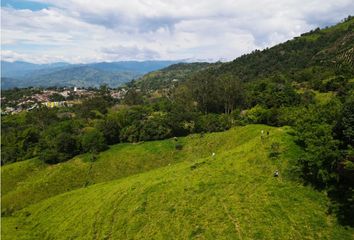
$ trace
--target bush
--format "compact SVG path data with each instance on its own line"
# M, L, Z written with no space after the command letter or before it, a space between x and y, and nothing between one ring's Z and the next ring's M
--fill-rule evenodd
M171 135L172 129L169 128L166 121L163 116L150 116L150 117L141 123L140 133L139 138L140 141L155 140L163 139L167 138L172 136Z
M165 139L172 136L172 130L167 123L167 121L164 116L156 114L149 116L143 120L133 122L132 124L122 129L121 134L120 132L120 137L122 141L131 142L154 140Z
M58 156L58 152L52 149L47 149L43 151L42 151L39 156L40 160L48 164L55 164L59 162Z
M224 131L230 128L231 126L231 119L229 115L221 114L223 115L213 114L205 114L207 115L202 115L199 119L197 123L197 131L200 132L217 132Z
M256 105L256 106L246 111L243 117L243 119L246 123L251 124L266 124L271 114L270 110L263 107L259 105Z
M126 142L138 142L140 138L140 129L139 131L140 126L138 122L133 123L133 124L122 129L120 133L120 137L121 141Z

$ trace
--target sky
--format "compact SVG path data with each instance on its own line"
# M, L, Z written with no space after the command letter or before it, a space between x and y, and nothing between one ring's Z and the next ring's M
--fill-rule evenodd
M68 62L73 63L83 63L107 61L144 60L176 60L199 61L230 61L241 55L255 50L273 46L313 29L332 25L354 13L354 0L197 0L59 0L1 0L1 59L8 61L24 61L36 63Z

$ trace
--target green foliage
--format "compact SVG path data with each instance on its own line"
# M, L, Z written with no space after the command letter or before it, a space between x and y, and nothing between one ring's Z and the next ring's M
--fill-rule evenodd
M49 96L49 100L55 102L65 101L66 100L65 97L57 93L55 93Z
M81 152L81 146L77 136L79 132L80 127L80 123L75 121L67 120L55 125L49 126L46 130L42 132L39 145L41 150L39 155L40 159L46 163L52 164L65 161L71 158L77 154Z
M158 112L151 115L147 116L139 121L135 121L128 126L122 129L120 137L124 141L130 142L134 142L150 140L155 140L164 139L172 136L172 129L169 127L166 116L162 115Z
M300 160L299 164L301 164L302 170L306 179L321 187L325 186L336 179L336 174L335 176L334 171L338 163L340 155L338 148L339 142L332 138L331 126L327 124L308 124L304 123L300 130L298 134L300 140L304 146L306 151L306 155Z
M154 140L165 139L169 137L171 137L171 133L172 131L169 127L166 117L157 113L157 115L153 115L148 117L145 121L141 122L140 136L140 140L146 141L147 140Z
M143 103L143 97L142 93L141 93L134 88L130 88L126 94L125 95L124 99L124 103L128 105L138 105Z
M231 120L229 116L227 115L209 114L205 114L207 115L203 115L200 117L196 127L197 128L197 132L217 132L224 131L230 128L231 126Z
M81 138L81 144L84 151L85 152L93 153L97 153L106 149L107 149L107 147L103 133L94 128L90 129L87 129L83 134Z
M95 117L100 114L98 113L105 114L108 112L108 107L110 107L112 103L111 104L111 99L107 98L103 96L95 96L94 98L86 99L81 103L83 104L78 105L76 110L80 117L85 118L95 118Z
M347 146L354 146L354 96L349 96L346 100L343 107L343 112L342 110L340 121L339 119L336 131L337 130L339 136L343 141L343 143Z
M269 117L270 117L270 110L263 107L261 105L257 105L252 108L246 111L243 117L244 121L247 121L245 122L251 124L258 123L267 123Z
M97 130L101 132L103 135L107 144L111 145L119 142L120 138L119 140L120 129L119 120L113 115L108 115L105 119L101 120L98 121L96 125Z
M288 82L287 82L280 76L276 75L270 79L265 80L257 81L253 83L248 86L249 91L247 93L247 105L252 106L257 105L255 104L260 104L269 108L274 108L294 106L300 104L300 96L296 92L293 86Z
M353 229L341 227L327 211L328 198L324 194L290 179L284 174L289 160L297 155L286 155L290 152L297 152L290 136L286 134L287 128L272 128L265 126L250 125L245 127L240 127L221 133L206 134L202 140L196 135L178 139L185 145L182 150L176 152L174 140L147 142L140 144L119 144L100 154L96 162L86 163L78 159L33 172L29 162L16 163L16 166L8 165L3 168L3 175L23 176L27 171L33 174L13 185L16 191L3 196L5 205L19 203L18 198L28 202L25 207L2 219L2 239L24 239L89 239L94 238L103 239L108 236L114 239L130 238L149 239L156 238L167 239L171 238L186 239L193 237L218 239L222 238L231 239L239 237L243 239L271 238L286 239L352 239ZM270 142L279 142L282 148L290 150L280 156L281 164L269 158L267 154L270 146L262 143L259 134L261 129L272 131ZM104 183L83 187L88 178L92 183L105 181ZM273 169L278 169L281 173L279 178L273 178ZM211 151L216 151L215 157L210 159ZM33 200L41 194L42 200ZM77 190L68 192L68 188Z
M180 64L175 64L163 69L157 71L151 72L138 79L134 83L134 85L139 88L146 92L148 91L161 89L165 88L169 88L173 80L177 80L179 84L187 79L193 74L215 64L203 63L178 63Z
M33 110L34 111L29 112L25 115L26 119L26 123L31 124L36 126L40 129L42 130L46 128L46 127L59 121L59 119L56 113L56 110L45 108L47 107L41 107L41 108Z
M91 160L91 164L83 182L84 187L90 184L89 177L93 165L99 161L100 156L99 152L107 148L107 144L122 142L139 142L162 139L194 133L202 133L198 139L201 143L210 140L203 132L223 131L230 128L232 124L244 124L261 123L275 126L294 125L294 134L303 152L296 163L295 169L306 181L326 191L330 197L333 210L341 221L345 219L349 224L354 225L349 218L353 211L352 196L353 174L352 170L353 156L351 149L354 137L353 90L353 17L344 22L334 27L321 30L317 29L298 38L262 51L256 51L228 63L204 64L180 64L149 74L145 78L129 84L127 94L122 102L128 105L113 106L116 102L111 99L106 85L101 87L97 95L74 107L74 111L66 109L50 109L42 108L15 116L5 116L2 125L2 165L38 156L45 163L57 163L65 161L80 153L88 153L83 158ZM280 155L280 148L276 142L262 139L261 145L272 143L262 155L277 159L271 164L279 164L280 160L287 151ZM171 144L171 155L191 150L184 142ZM204 160L192 165L194 175L209 164ZM189 237L203 235L203 230L199 227L190 232ZM18 98L21 91L15 90L13 94L8 94L9 98ZM148 205L145 203L137 208L141 212L145 211ZM253 165L260 164L256 158L248 158ZM214 152L215 145L207 144L207 150ZM258 239L260 235L256 234L251 236ZM150 151L160 151L157 147ZM203 156L211 156L209 152Z

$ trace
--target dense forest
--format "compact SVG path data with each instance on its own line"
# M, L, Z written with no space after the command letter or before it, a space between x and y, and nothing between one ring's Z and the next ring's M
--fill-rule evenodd
M329 211L336 213L341 223L354 226L354 151L353 147L354 141L354 17L349 17L334 27L314 30L299 37L274 47L242 56L229 63L205 64L207 63L174 65L162 70L151 73L130 84L124 99L119 101L111 99L105 87L100 88L94 97L84 100L82 104L71 107L49 109L44 107L15 115L3 116L2 121L2 140L1 165L36 157L49 164L54 164L66 161L76 155L89 152L93 162L97 153L106 149L111 145L122 142L138 142L183 136L193 133L201 133L223 131L234 126L258 123L274 126L291 126L298 144L303 150L302 158L293 163L294 176L302 178L305 184L311 184L318 189L327 191L332 201Z

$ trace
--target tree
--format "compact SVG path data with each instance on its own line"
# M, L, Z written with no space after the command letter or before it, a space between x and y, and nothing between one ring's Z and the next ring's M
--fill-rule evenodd
M268 122L268 118L269 118L271 114L270 110L265 108L260 105L256 105L256 106L246 111L246 112L243 117L244 121L246 121L246 123L253 124L257 123L260 124L265 124Z
M96 128L102 133L105 139L107 144L111 145L119 142L120 127L119 124L118 119L114 118L114 116L110 115L103 120L98 121Z
M55 140L56 144L56 151L64 155L63 158L63 160L69 159L78 154L80 149L79 144L76 138L71 134L66 132L62 132L57 136Z
M99 152L107 149L107 147L104 136L101 132L94 128L89 128L91 129L87 129L83 134L81 138L81 142L84 152L88 152L91 153L96 154Z
M47 126L57 122L59 121L59 117L58 119L56 112L56 109L49 109L45 107L41 107L41 108L33 110L33 111L27 113L26 116L26 123L35 125L36 126L42 130L46 128Z
M230 74L223 74L217 78L217 82L218 94L223 104L224 108L224 113L229 114L234 110L237 105L239 105L240 106L243 102L243 91L244 91L241 83L239 79L234 77Z
M199 110L204 113L213 112L219 112L220 104L218 107L218 98L217 89L216 78L207 71L205 71L195 75L187 82L187 86L189 90L193 99L198 105Z
M67 100L65 98L65 97L60 94L56 93L53 93L53 94L49 96L49 100L51 101L58 102Z
M81 104L77 106L77 111L79 115L80 116L84 118L94 118L97 116L97 112L99 114L106 114L108 110L107 110L111 105L111 104L108 99L102 96L96 96L96 97L89 99L85 99Z
M337 101L333 101L325 105L313 105L306 109L306 107L299 115L299 117L294 127L296 132L297 142L305 151L304 157L299 160L298 165L302 171L304 179L321 188L325 188L332 184L336 181L337 176L336 169L341 157L339 149L340 143L337 139L334 138L333 133L334 124L339 115L340 105L337 104Z
M200 132L215 132L224 131L230 128L231 126L231 122L229 116L227 115L209 114L205 114L207 115L202 115L197 123L197 131Z
M146 120L145 120L141 122L141 124L139 138L140 141L165 139L166 138L171 137L171 132L173 131L169 127L166 120L166 117L162 115L157 114L149 116Z
M340 120L338 122L336 129L338 136L343 142L345 146L354 146L354 98L353 96L349 96L345 102L343 108L343 109Z
M132 87L131 89L130 87L124 97L124 101L123 102L128 105L138 105L143 103L143 99L142 95L137 89Z

